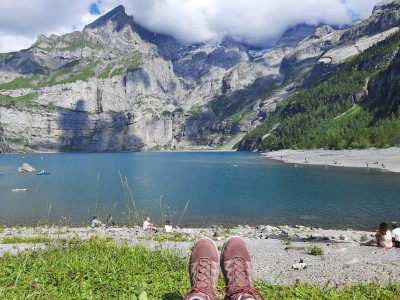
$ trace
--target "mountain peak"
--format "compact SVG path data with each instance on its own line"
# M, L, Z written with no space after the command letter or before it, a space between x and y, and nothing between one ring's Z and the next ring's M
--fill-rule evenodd
M348 29L341 37L342 41L354 40L363 36L369 36L391 29L391 28L400 26L400 0L392 0L378 3L374 7L372 15L367 19L356 25Z
M400 0L387 0L379 2L374 6L373 11L374 12L378 11L383 10L387 7L393 5L400 4Z
M93 22L87 25L86 25L84 29L92 29L100 27L103 27L107 22L111 21L116 24L115 25L116 30L118 31L127 24L132 24L133 22L133 18L132 16L128 16L125 11L125 7L122 5L120 5L115 8L104 15L100 17Z

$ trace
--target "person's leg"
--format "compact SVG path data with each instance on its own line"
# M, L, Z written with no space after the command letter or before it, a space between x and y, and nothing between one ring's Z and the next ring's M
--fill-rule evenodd
M208 238L201 238L195 245L190 256L189 267L189 272L192 288L183 299L186 300L212 300L217 299L216 293L217 293L216 283L218 278L219 270L219 260L218 251L214 241Z
M234 300L248 300L252 299L255 300L259 299L256 295L260 296L260 299L264 299L258 289L252 287L252 276L251 259L249 251L246 244L242 238L238 237L231 237L224 243L221 255L221 269L225 279L226 287L226 294L225 299Z

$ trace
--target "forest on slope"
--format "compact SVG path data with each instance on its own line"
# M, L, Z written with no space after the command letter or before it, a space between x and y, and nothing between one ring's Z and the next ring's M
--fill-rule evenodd
M259 150L263 151L283 149L313 149L317 148L332 149L361 149L371 147L383 148L400 145L400 31L356 56L350 58L335 71L324 76L316 83L288 97L278 104L276 111L263 123L247 134L236 147L240 150Z

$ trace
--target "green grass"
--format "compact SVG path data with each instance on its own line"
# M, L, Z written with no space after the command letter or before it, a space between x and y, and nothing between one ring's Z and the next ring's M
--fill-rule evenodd
M6 237L2 239L2 243L5 244L28 243L50 243L52 240L49 238L41 236L33 237L27 237L15 236L13 237Z
M26 77L19 77L9 82L0 84L0 90L11 90L23 88L33 88L37 87L32 83L32 81L37 80L39 80L39 75L34 75L36 76Z
M375 284L363 285L355 285L343 289L333 288L321 288L314 285L299 284L286 286L276 286L263 282L257 282L256 284L259 288L266 299L276 300L280 299L313 300L325 299L324 300L358 300L389 299L397 299L400 292L400 285L392 285L384 287Z
M173 241L176 242L183 242L190 241L191 239L189 235L175 232L171 232L173 233L168 233L157 235L152 236L147 238L150 239L161 242Z
M122 75L126 73L127 72L132 72L141 68L141 57L140 53L135 53L135 54L128 58L129 59L124 59L122 62L122 66L120 67L116 67L118 66L114 63L107 65L107 66L104 71L101 72L98 76L98 78L102 78L104 79Z
M367 234L362 234L360 238L361 243L362 242L365 242L369 240L367 239L369 239Z
M13 137L8 137L7 140L9 143L14 144L22 144L25 140L23 136L11 136Z
M69 77L58 82L56 83L59 84L70 83L75 82L79 80L84 81L90 78L95 76L95 71L94 73L93 69L99 62L100 61L95 61L88 64L83 68L76 71L71 74L72 76Z
M112 64L108 65L107 65L106 69L98 75L98 78L107 79L105 78L110 78L110 75L111 69L115 66Z
M319 255L323 255L324 253L323 249L321 247L314 245L312 245L307 248L307 251L309 254L318 256Z
M288 246L292 245L292 237L289 236L285 241L285 245L289 245Z
M48 250L21 254L15 257L7 255L0 260L0 299L132 299L145 291L150 299L181 299L183 295L190 286L187 270L187 260L165 250L150 251L142 246L137 246L132 249L126 245L118 246L106 240L94 239L88 241L67 242L63 247L52 248Z
M227 120L233 124L237 123L245 116L251 113L251 111L247 106L239 112L232 115L227 118Z
M93 49L103 49L104 45L100 42L99 41L95 42L89 40L83 36L78 36L80 37L73 37L73 39L68 41L64 40L63 43L67 43L68 46L62 48L56 47L57 43L59 43L59 41L50 40L50 39L46 41L46 47L38 47L38 46L37 42L31 47L36 47L40 49L51 51L52 50L57 49L60 51L72 51L86 47ZM72 37L72 35L69 36Z
M188 272L188 258L162 248L162 242L157 249L151 251L141 245L132 248L125 244L117 245L109 239L94 238L86 241L76 239L59 241L60 246L33 252L25 252L15 256L6 254L0 261L0 299L136 299L140 294L142 299L159 299L180 300L190 288L190 282ZM266 299L397 299L400 292L400 285L381 286L376 284L354 286L340 289L336 288L323 288L313 285L300 284L284 286L272 285L266 282L258 281L254 285L259 288ZM218 281L218 287L223 288L224 284L221 274Z
M10 96L8 95L4 95L0 94L0 105L11 106L17 106L31 108L36 108L40 106L33 100L37 100L37 94L33 93L31 93L23 96L15 97Z
M73 51L77 49L81 49L85 47L87 47L93 49L100 49L104 48L104 45L99 42L93 43L95 42L90 42L82 38L83 39L78 39L73 41L69 43L69 46L62 48L58 49L61 51Z
M78 81L78 80L85 81L92 77L95 77L95 72L92 70L101 62L97 60L87 64L86 66L80 69L70 70L64 70L58 71L45 77L43 81L39 85L40 87L51 86L59 84L72 83Z
M51 86L57 84L57 81L58 77L64 76L70 72L70 70L60 70L62 71L58 71L46 77L46 78L38 85L42 87L45 86Z

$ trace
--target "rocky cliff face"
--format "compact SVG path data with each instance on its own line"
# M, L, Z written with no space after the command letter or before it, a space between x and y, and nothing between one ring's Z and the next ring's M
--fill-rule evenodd
M200 44L183 47L172 37L152 33L135 22L134 17L126 15L124 8L120 6L85 27L83 31L60 36L40 37L31 48L14 53L0 55L0 148L1 152L18 151L118 151L122 150L139 151L157 149L212 149L225 145L231 148L232 142L265 120L280 100L302 87L306 75L309 83L320 75L333 69L357 50L367 47L386 36L398 26L398 0L389 5L377 7L369 22L374 24L385 23L379 32L362 23L346 31L337 31L328 26L319 27L299 26L288 31L273 49L255 50L228 37L217 45ZM389 22L383 15L391 16Z
M379 76L368 81L367 89L368 91L368 98L371 100L376 100L377 105L376 105L375 109L378 110L377 117L373 122L379 123L386 117L390 117L392 114L399 113L398 109L400 105L400 51L399 48L393 55L392 61L390 65L385 72L380 73Z
M394 27L400 26L400 0L394 0L389 2L387 1L378 3L373 9L372 16L368 19L356 25L342 34L341 40L344 41L354 40L361 37L366 36L370 36L375 35L388 30Z
M327 51L319 57L311 73L307 75L306 83L309 85L320 79L325 74L334 70L343 62L350 57L359 54L375 44L385 39L399 30L400 24L400 0L389 1L378 3L374 8L371 17L349 29L340 32L335 32L336 36L335 41L332 46L326 48Z

